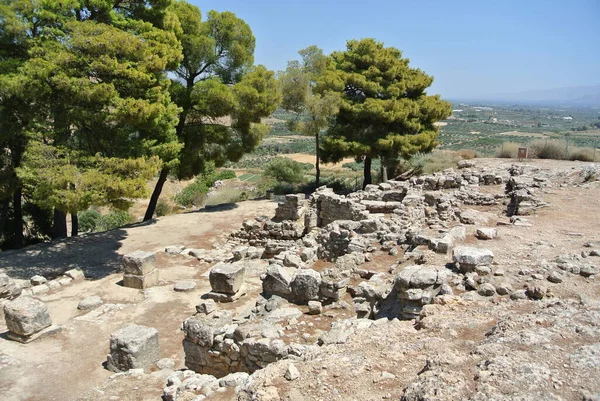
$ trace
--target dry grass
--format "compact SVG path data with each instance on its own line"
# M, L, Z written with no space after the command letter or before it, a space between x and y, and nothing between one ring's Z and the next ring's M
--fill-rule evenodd
M508 142L504 143L497 149L496 153L496 157L501 158L517 158L518 154L518 150L521 145L517 143L513 142Z
M575 147L569 150L569 159L575 161L575 160L580 161L590 162L594 162L595 153L593 148L583 148Z

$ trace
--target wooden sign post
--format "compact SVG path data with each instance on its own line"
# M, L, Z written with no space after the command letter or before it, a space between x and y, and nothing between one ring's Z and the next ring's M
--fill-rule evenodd
M520 161L527 158L528 150L528 148L524 148L524 147L522 148L518 148L518 157L519 161Z

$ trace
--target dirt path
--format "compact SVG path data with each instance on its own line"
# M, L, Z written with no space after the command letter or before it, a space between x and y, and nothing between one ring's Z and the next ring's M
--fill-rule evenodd
M0 254L0 270L14 277L29 277L36 273L51 277L73 267L81 267L92 280L81 281L38 297L47 304L54 324L64 327L60 333L25 345L7 340L4 316L0 311L0 399L4 401L17 400L75 400L85 396L88 400L108 399L97 389L112 375L101 365L107 358L109 334L128 322L158 328L162 357L174 358L178 367L184 366L180 327L183 318L192 314L200 296L211 289L207 279L210 265L185 256L166 257L164 253L157 255L161 281L160 285L143 291L122 287L121 283L122 275L117 273L120 256L134 250L163 251L166 245L182 244L188 247L209 248L211 243L227 235L247 218L259 215L273 215L276 204L268 201L249 201L232 206L160 218L147 225L137 225L106 233L42 245L19 252L7 252ZM120 390L118 400L157 400L165 378L145 375L144 384L128 379ZM105 305L89 313L77 310L78 301L89 295L99 295ZM173 283L184 279L196 280L197 288L189 293L173 292ZM155 380L158 387L148 385L147 380Z

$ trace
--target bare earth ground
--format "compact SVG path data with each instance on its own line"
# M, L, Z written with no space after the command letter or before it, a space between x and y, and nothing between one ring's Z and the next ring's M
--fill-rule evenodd
M183 317L192 314L200 296L211 289L206 276L210 266L189 258L181 257L167 258L163 252L166 245L183 244L191 248L210 248L212 244L234 229L238 228L245 219L259 215L273 215L276 204L268 201L248 201L236 205L160 218L147 225L141 224L104 233L29 248L23 251L0 253L0 271L8 273L12 277L30 277L37 273L50 278L72 267L80 267L90 279L39 296L47 305L54 324L64 327L59 334L24 345L6 339L4 334L0 339L0 400L75 400L93 388L102 384L112 373L103 368L102 364L106 359L109 335L128 321L157 328L160 334L161 356L175 358L180 368L183 362L180 327ZM121 287L122 275L117 273L121 256L137 249L158 252L161 285L144 291ZM128 381L120 400L158 400L165 378L158 378L155 387L139 386L139 390L133 390L135 381ZM97 309L85 317L86 313L77 310L78 301L89 295L99 295L104 301L104 313L97 316ZM173 283L183 279L192 279L198 283L197 289L189 293L173 292ZM89 399L109 399L94 391ZM0 333L6 333L3 314L0 318Z
M164 217L146 225L141 224L105 233L32 247L21 251L0 253L0 271L16 278L28 278L37 273L50 278L74 267L84 270L88 279L40 296L47 304L54 323L63 327L62 332L25 345L7 340L4 334L0 334L0 400L159 400L165 385L164 373L158 372L136 378L119 376L109 379L112 373L104 369L110 334L128 322L158 328L162 357L174 358L177 370L183 367L181 322L192 314L200 296L209 290L207 275L211 266L183 256L167 257L163 251L165 246L179 244L194 248L209 248L250 217L261 215L272 216L276 205L268 201L250 201L206 211ZM427 321L429 326L417 331L410 322L390 322L384 329L373 327L359 334L356 340L342 346L326 349L320 358L298 365L304 384L284 381L282 372L277 373L278 379L263 386L278 388L280 399L295 400L364 400L399 399L406 384L412 381L434 355L433 364L449 355L464 360L486 354L485 346L473 348L503 316L519 316L535 309L535 301L505 302L498 313L492 312L498 307L488 300L453 304L446 313L456 324L450 329L434 315ZM565 253L581 253L585 242L600 243L600 184L577 187L554 185L543 190L541 197L551 205L530 218L533 227L499 226L499 238L479 245L493 250L498 266L515 269ZM137 249L157 252L162 285L142 291L121 287L119 269L120 256ZM546 283L557 297L567 300L590 299L597 303L600 298L600 283L575 275L559 284ZM564 339L560 350L541 348L534 358L568 358L559 363L567 365L569 353L587 343L583 340ZM249 277L250 294L227 307L239 310L253 306L260 287L260 278ZM105 306L88 313L76 310L79 300L90 295L100 295ZM599 391L597 380L583 380L565 366L562 380L571 380L582 388L592 387ZM527 161L527 164L546 168L559 167L566 170L583 164L575 162ZM194 279L199 286L190 293L173 292L173 283L183 279ZM471 383L474 375L470 368L452 365L453 374ZM502 206L477 208L497 216L496 221L506 221ZM386 257L371 262L381 264L373 270L385 271L385 264L393 264L393 259ZM468 226L466 244L476 244L472 235L476 226ZM448 255L436 255L429 263L448 263ZM265 371L285 369L286 361L268 366ZM231 399L235 396L229 390L210 399ZM512 354L527 350L528 346L521 344L518 348L506 349ZM503 186L483 187L482 191L503 191ZM510 161L478 160L477 163L511 163ZM0 315L0 333L6 333L4 318ZM564 400L578 399L575 394L563 393ZM381 372L393 372L394 378L381 378ZM537 329L545 324L542 315Z

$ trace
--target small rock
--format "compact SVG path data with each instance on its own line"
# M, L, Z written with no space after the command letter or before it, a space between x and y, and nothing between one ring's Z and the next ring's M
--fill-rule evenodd
M543 287L538 285L535 285L528 287L526 291L526 295L530 298L535 300L539 300L543 299L546 293L546 289Z
M310 301L308 302L309 314L313 315L317 315L322 313L323 309L321 302L317 301Z
M298 369L296 368L294 364L290 364L287 369L284 375L284 378L289 381L297 380L300 376Z
M46 284L48 280L44 277L40 275L36 275L32 277L31 277L30 281L33 286L41 285L42 284Z
M513 292L513 289L510 283L503 282L496 286L496 292L500 295L505 295L509 294Z
M484 296L493 296L496 292L496 290L494 286L490 283L483 283L478 289L478 294Z
M481 228L477 229L476 234L475 234L478 239L485 240L489 240L493 239L497 237L497 229L493 228Z
M79 269L72 269L65 272L64 275L71 278L73 280L81 280L85 278L83 271Z
M80 301L77 307L80 310L90 310L95 308L102 304L103 302L99 296L88 296Z
M165 252L170 255L176 255L181 253L185 248L185 246L181 245L171 245L173 246L168 246L165 248Z
M587 265L585 266L581 266L580 271L580 275L584 277L588 277L598 273L597 272L596 270L593 266Z
M174 291L181 292L186 292L194 290L196 287L196 282L187 280L183 281L181 281L177 282L174 286Z
M196 305L196 309L197 313L205 314L209 314L216 310L216 302L212 299L202 300L199 304Z
M527 299L527 295L526 290L517 290L513 292L512 292L510 296L511 299L516 300L520 300Z
M556 272L552 272L547 278L547 280L553 283L561 283L563 280L562 276L558 273Z
M169 358L163 358L156 362L156 364L157 368L162 370L163 369L170 369L170 370L174 369L175 365L175 361L173 359Z

